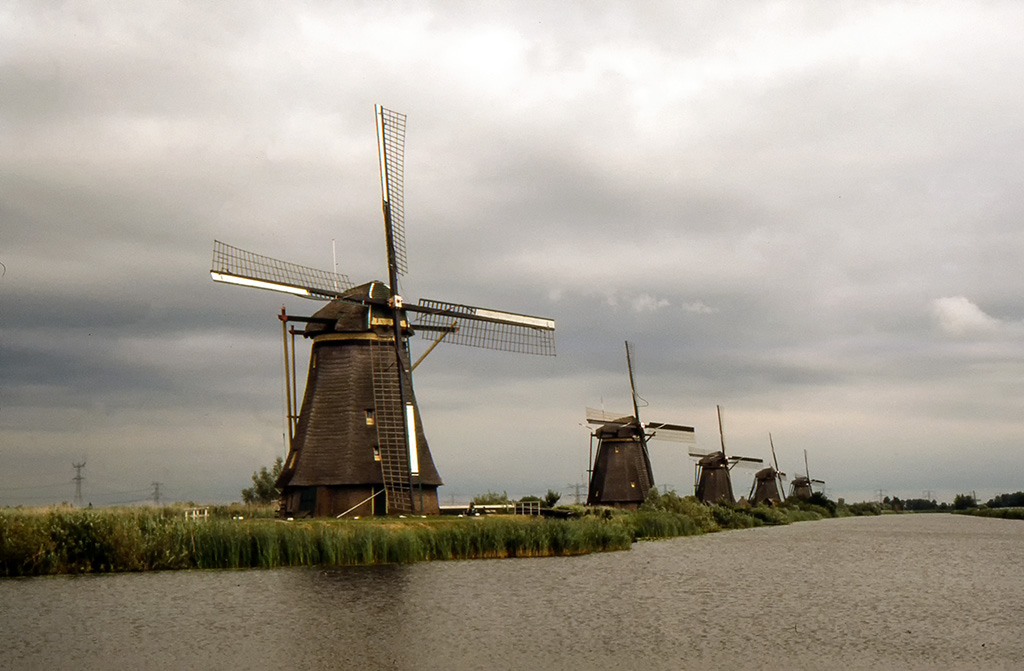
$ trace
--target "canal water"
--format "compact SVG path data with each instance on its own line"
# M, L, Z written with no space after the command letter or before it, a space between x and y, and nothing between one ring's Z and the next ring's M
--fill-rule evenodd
M474 669L730 669L872 669L1024 669L1024 522L934 514L829 520L640 543L628 551L568 558L463 561L352 568L173 572L0 580L0 669L146 669L395 669L456 671Z

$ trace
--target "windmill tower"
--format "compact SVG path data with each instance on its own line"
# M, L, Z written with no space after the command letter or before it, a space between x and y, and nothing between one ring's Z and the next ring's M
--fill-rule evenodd
M591 435L592 455L595 438L597 442L596 456L592 460L592 468L586 505L600 505L636 509L646 498L654 482L647 446L649 438L688 443L694 443L694 427L660 423L642 423L639 418L639 397L634 380L630 342L625 342L627 366L632 395L634 412L631 416L624 413L611 413L590 408L586 408L587 422L597 426Z
M721 450L708 453L692 448L689 455L699 459L695 467L695 497L703 503L736 503L731 482L730 472L737 465L748 467L763 463L763 459L726 455L721 406L717 406L720 434Z
M785 474L779 471L771 434L769 434L772 455L774 466L762 469L755 473L754 480L748 499L751 505L756 505L764 503L770 505L777 505L783 501L781 493L784 489L783 481Z
M427 443L412 386L409 339L415 332L445 342L520 353L554 355L554 320L430 299L407 304L399 292L399 276L406 273L403 189L405 116L379 106L375 108L389 283L377 280L354 286L345 275L319 270L259 255L215 241L211 275L215 281L272 290L330 302L308 318L281 314L285 336L285 360L288 365L287 322L305 323L302 331L291 331L312 340L306 387L301 405L288 394L289 452L277 484L282 493L280 514L295 517L438 512L437 487L442 484ZM416 315L420 322L412 325L409 314Z
M813 493L813 485L822 485L826 484L823 480L813 479L810 477L806 450L804 450L805 466L805 475L795 477L791 483L791 487L790 496L801 499L807 499L811 497Z

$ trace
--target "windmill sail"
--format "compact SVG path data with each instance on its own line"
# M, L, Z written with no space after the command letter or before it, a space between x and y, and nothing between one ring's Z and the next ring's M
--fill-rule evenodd
M611 423L622 424L627 424L634 421L633 416L627 413L610 412L587 407L585 409L586 421L591 424L607 424Z
M428 331L448 327L453 319L459 322L458 329L446 338L445 342L508 352L554 356L555 352L554 343L554 320L430 299L420 299L417 305L407 305L406 310L420 314L416 328ZM431 337L426 332L423 337Z
M395 427L386 431L383 424L378 424L378 438L381 454L387 513L410 513L413 509L411 494L411 464L416 459L413 421L415 412L406 412L406 393L402 378L410 373L403 365L403 353L408 354L407 344L402 334L403 301L398 290L398 276L405 273L407 269L404 239L404 210L403 193L405 116L375 105L381 180L382 208L385 230L390 295L388 304L392 311L392 342L393 356L388 367L380 347L376 356L383 363L374 367L375 411ZM385 401L376 391L379 386L395 393Z
M404 151L406 120L406 115L392 111L378 105L375 109L377 128L383 206L386 224L389 264L399 276L407 273L407 260L405 242L404 209ZM398 290L392 285L393 292Z
M216 281L287 293L311 299L328 300L338 297L353 286L348 276L279 260L244 250L215 240L211 270L211 277Z

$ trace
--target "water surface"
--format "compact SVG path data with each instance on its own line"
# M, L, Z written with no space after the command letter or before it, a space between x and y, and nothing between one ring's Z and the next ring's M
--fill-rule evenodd
M459 561L372 567L177 572L0 580L0 669L268 669L289 666L304 669L640 669L1011 669L1024 665L1024 578L1018 564L1024 550L1024 522L935 514L829 520L635 544L631 551L567 558Z

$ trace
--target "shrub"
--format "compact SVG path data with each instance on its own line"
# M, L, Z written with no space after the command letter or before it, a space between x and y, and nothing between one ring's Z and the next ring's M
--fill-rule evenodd
M861 502L861 503L848 504L847 509L850 514L857 516L870 515L881 515L882 511L880 503L874 502Z
M747 514L760 520L764 525L783 525L791 523L788 516L781 510L777 507L761 505L757 505L746 511Z
M719 527L723 529L736 529L749 528L763 525L762 521L730 506L718 504L710 506L711 511L714 518Z
M647 498L640 508L640 512L670 512L680 514L690 518L700 532L709 532L717 530L719 527L709 507L702 504L693 496L681 497L672 491L664 494L659 494L657 488L652 488Z

